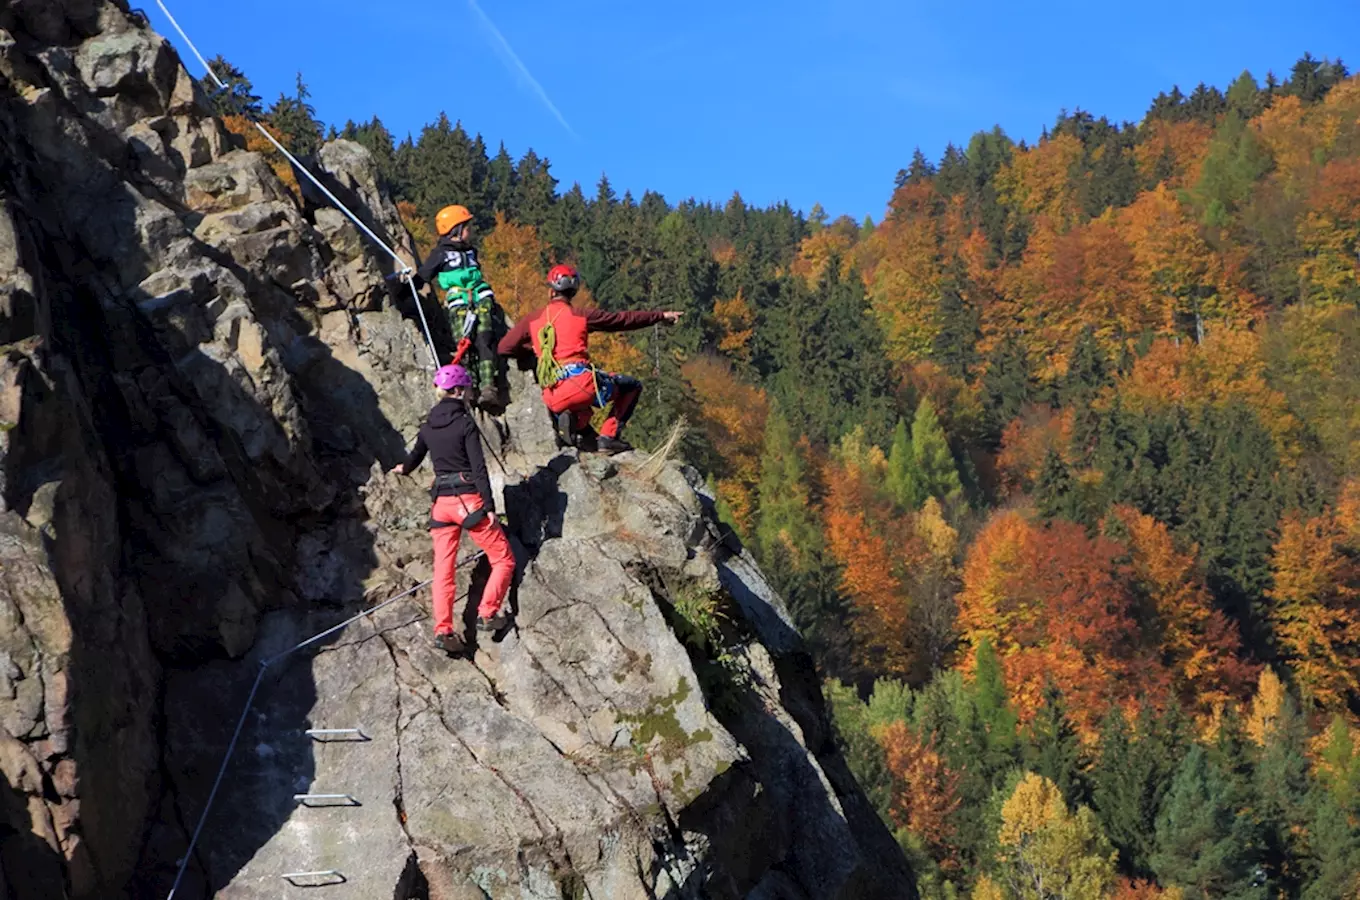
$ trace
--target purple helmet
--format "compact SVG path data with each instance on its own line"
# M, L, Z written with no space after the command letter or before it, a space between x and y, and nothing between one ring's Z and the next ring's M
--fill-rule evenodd
M434 386L442 390L448 391L458 387L472 387L472 380L468 371L460 365L447 365L439 368L434 377Z

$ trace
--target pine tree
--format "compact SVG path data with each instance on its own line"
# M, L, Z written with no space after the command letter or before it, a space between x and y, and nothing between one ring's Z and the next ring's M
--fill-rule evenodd
M1038 512L1046 519L1060 518L1085 524L1087 520L1084 510L1079 487L1068 466L1058 451L1052 448L1047 451L1035 488L1035 501Z
M321 147L324 125L315 117L315 109L309 102L311 95L300 71L296 80L296 91L294 96L281 95L267 113L267 122L284 135L282 142L294 154L304 158L313 154Z
M1216 900L1220 898L1246 898L1263 896L1253 885L1252 830L1247 814L1239 811L1239 798L1230 777L1211 761L1203 747L1193 745L1178 769L1157 819L1156 830L1157 848L1149 860L1160 884L1181 887L1187 900Z
M819 445L830 444L857 424L865 424L867 440L881 446L887 442L892 404L890 400L891 371L883 350L883 338L874 318L868 315L863 283L856 273L842 279L838 260L832 259L813 292L801 277L781 278L776 301L765 310L756 333L756 356L767 377L767 387L797 430Z
M938 327L933 342L931 356L947 373L963 380L968 380L979 358L975 347L980 336L978 313L965 302L956 285L947 282L941 289L935 316Z
M551 219L556 199L557 180L551 175L549 160L538 157L530 148L517 164L515 178L514 207L516 211L516 217L521 224L530 224L542 230Z
M898 188L908 184L920 184L936 175L936 167L928 161L919 146L914 149L912 159L908 168L899 172L896 183Z
M1312 859L1308 861L1307 879L1300 896L1304 900L1330 900L1360 897L1360 828L1356 824L1360 819L1360 804L1343 805L1327 791L1316 791L1311 798L1314 812L1309 831L1309 837Z
M209 61L208 65L220 80L225 84L225 88L218 87L215 81L205 78L202 82L215 115L220 118L237 115L244 115L257 121L263 114L260 97L254 93L253 84L244 72L220 55Z
M1292 693L1285 691L1269 721L1264 724L1263 741L1254 771L1254 805L1263 838L1262 867L1272 896L1297 896L1303 882L1306 851L1303 843L1310 817L1306 802L1309 788L1306 726Z
M1001 432L1008 423L1018 416L1025 405L1036 400L1038 393L1025 348L1013 335L1007 335L987 358L985 370L981 379L985 404L988 410L992 432L998 443Z
M518 219L517 196L518 183L515 164L502 141L496 156L488 162L485 198L489 213L501 212L511 219Z
M1050 681L1044 689L1042 705L1027 730L1023 756L1026 769L1045 777L1058 786L1068 804L1075 806L1087 802L1087 792L1084 773L1085 756L1078 733L1066 713L1060 688Z
M834 675L850 672L850 648L847 643L846 606L838 591L840 576L835 566L826 558L824 539L814 510L812 477L803 452L777 402L772 402L767 419L757 494L758 508L755 541L763 570L768 573L773 586L782 593L800 631L807 637L824 669Z
M908 490L912 508L916 509L930 497L935 497L948 507L962 500L962 488L955 462L942 426L929 397L923 396L917 408L912 424L912 464Z
M1159 716L1146 707L1140 712L1137 733L1131 732L1123 712L1117 709L1108 715L1101 734L1097 764L1091 771L1092 800L1105 832L1119 850L1122 866L1133 878L1152 878L1151 858L1156 846L1156 820L1188 743L1185 721L1174 703L1165 715Z
M1244 70L1229 88L1226 97L1227 107L1235 111L1245 119L1250 119L1260 112L1264 107L1261 92L1255 79L1248 70Z

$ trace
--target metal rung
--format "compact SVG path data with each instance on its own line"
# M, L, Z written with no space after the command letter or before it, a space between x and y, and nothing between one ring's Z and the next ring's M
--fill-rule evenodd
M346 883L347 879L339 871L333 870L287 873L280 876L295 887L320 887L336 885ZM313 882L300 884L302 880ZM330 879L323 881L318 879Z
M366 742L371 739L359 728L343 728L331 729L317 728L305 730L305 735L314 739L341 737L351 738L357 742Z
M293 794L294 801L307 806L316 805L330 805L361 806L360 802L353 796L347 793L340 794ZM341 803L334 801L346 801Z

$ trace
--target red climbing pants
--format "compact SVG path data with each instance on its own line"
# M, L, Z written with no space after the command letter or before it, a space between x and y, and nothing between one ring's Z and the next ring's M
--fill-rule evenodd
M628 420L642 392L642 382L629 376L602 372L594 373L586 371L563 379L542 391L545 404L553 415L569 411L573 413L575 428L579 431L588 426L595 408L601 408L612 401L610 413L601 426L600 435L616 439Z
M458 548L463 530L461 524L468 515L484 507L481 498L475 494L437 497L430 516L434 521L458 523L453 525L431 529L434 551L433 607L435 634L448 634L454 631L453 610L456 594L455 572ZM490 618L499 612L511 585L515 565L508 539L503 529L488 517L467 530L475 544L485 552L491 566L491 573L483 591L478 610L479 618Z

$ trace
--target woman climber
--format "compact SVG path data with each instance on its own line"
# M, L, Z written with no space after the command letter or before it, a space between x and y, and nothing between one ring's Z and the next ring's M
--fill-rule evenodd
M473 215L465 206L453 205L441 209L435 218L439 240L414 276L416 289L433 282L442 292L452 332L460 339L453 364L463 363L468 350L473 353L466 366L474 372L479 390L474 401L479 408L496 415L504 411L497 385L498 363L495 345L496 302L493 289L482 274L473 240Z
M434 549L433 603L435 646L452 655L464 651L465 640L454 630L455 570L461 533L466 530L491 563L491 571L478 608L478 631L494 634L504 629L509 620L503 608L516 565L506 534L498 522L479 432L468 408L473 389L471 375L461 365L449 365L438 369L433 380L439 399L426 420L406 461L391 470L398 475L410 475L429 453L436 474L431 489L432 506L430 528Z
M589 332L615 332L635 330L662 322L675 325L684 313L676 311L636 311L606 312L598 309L578 310L570 305L580 286L580 274L570 265L556 265L548 274L549 304L520 320L498 345L499 354L506 357L532 353L537 357L537 379L561 440L580 449L614 453L633 449L620 435L642 392L641 382L630 376L600 371L591 364L588 348ZM612 399L612 407L597 437L589 426L594 409L607 407Z

